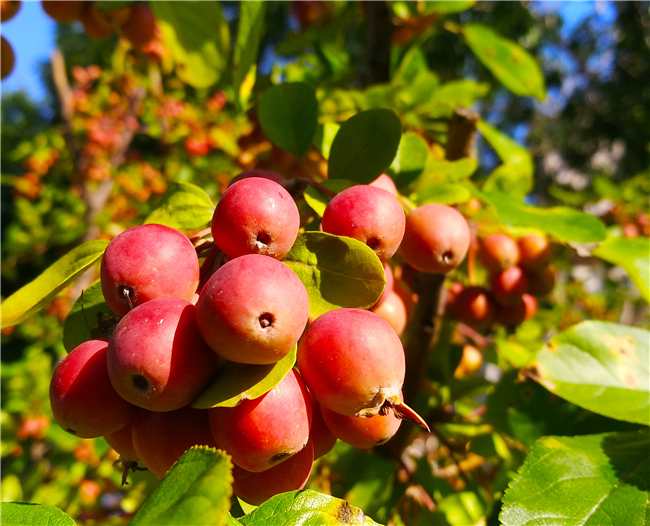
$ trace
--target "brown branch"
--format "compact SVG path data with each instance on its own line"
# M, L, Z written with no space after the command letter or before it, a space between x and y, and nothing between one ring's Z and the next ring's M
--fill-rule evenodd
M451 161L471 156L476 133L477 124L480 119L480 115L475 111L468 108L456 108L449 125L446 147L446 158Z
M367 22L366 57L366 73L363 84L366 86L381 83L386 83L390 81L390 59L391 37L394 27L391 18L387 2L383 1L368 1L364 3Z

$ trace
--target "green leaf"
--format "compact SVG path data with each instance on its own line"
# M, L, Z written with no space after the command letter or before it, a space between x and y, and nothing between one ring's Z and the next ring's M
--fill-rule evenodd
M383 109L372 109L356 114L343 123L332 144L329 161L328 179L345 179L367 185L387 170L395 157L401 138L402 126L400 120L391 110Z
M385 285L385 276L382 264L374 252L363 243L351 238L319 232L306 232L299 235L291 250L282 261L297 274L306 286L310 302L310 317L315 318L328 311L339 308L367 308L375 304L382 292Z
M589 214L564 206L545 208L529 206L513 200L512 196L498 192L485 192L481 194L482 199L494 207L500 221L506 225L513 227L534 228L552 236L560 242L568 242L587 243L603 241L606 237L606 231L602 222Z
M63 344L68 353L82 343L91 339L103 337L108 339L108 332L104 333L100 332L103 326L108 327L117 321L117 317L105 302L101 287L101 281L97 280L87 288L83 290L81 295L76 301L66 318L63 331Z
M332 143L341 126L336 123L328 123L318 126L318 127L314 141L315 146L316 146L325 159L329 159Z
M108 244L108 240L95 240L83 244L73 249L49 267L33 281L24 286L2 302L2 317L1 328L7 327L18 324L37 313L65 287L81 274L96 263L100 259Z
M417 111L419 114L424 115L431 119L436 119L450 116L457 107L467 108L486 95L489 91L489 85L485 83L478 83L474 81L465 79L461 80L451 81L442 85L435 90L427 103L418 106Z
M76 526L75 521L60 509L53 506L48 506L39 504L10 502L2 502L0 505L1 525L6 526Z
M461 26L461 34L470 48L476 56L495 76L506 88L516 95L521 96L532 96L541 101L546 97L545 81L540 67L536 59L522 47L515 43L500 36L488 27L477 23Z
M532 449L504 496L500 520L504 526L534 525L589 526L616 525L637 526L647 525L650 479L650 436L647 429L639 432L598 434L575 437L560 437L550 436L541 438Z
M304 198L308 205L321 217L323 214L328 203L331 201L332 197L312 186L308 186L304 192ZM356 185L353 182L344 180L327 180L320 184L326 188L338 194L344 190Z
M208 194L201 188L190 183L179 181L172 181L162 196L158 205L145 220L145 224L155 223L183 230L194 230L202 228L211 221L215 208Z
M433 13L448 14L461 12L471 8L476 4L476 0L438 0L436 1L424 1L424 13Z
M266 91L260 100L258 112L259 120L264 132L271 141L281 148L291 153L297 157L301 157L308 149L315 135L318 122L318 103L314 89L306 84L295 82L276 85Z
M229 456L222 451L202 446L196 446L189 449L172 467L156 489L144 502L129 524L133 526L164 525L184 526L189 524L202 525L212 524L217 525L226 523L232 492L232 465Z
M169 47L176 63L176 74L185 82L196 88L207 88L217 83L226 69L230 45L230 41L228 24L223 16L219 2L189 1L178 2L170 1L157 1L150 4L162 32L165 44Z
M396 155L388 170L398 188L406 187L416 180L419 175L424 171L427 162L428 154L428 147L426 142L418 135L411 132L406 132L401 138Z
M650 425L650 332L644 329L607 322L586 321L558 334L539 351L535 359L535 379L553 393L579 406L599 414L621 420Z
M241 104L241 89L247 76L254 74L256 66L259 47L263 35L264 29L265 2L260 1L247 1L239 4L239 14L237 34L233 52L233 67L235 72L234 76L233 85L236 93L240 95L237 99Z
M613 264L620 266L625 270L632 281L637 287L645 300L650 302L650 243L646 237L642 236L630 239L622 237L609 239L592 251L592 255L600 258Z
M256 526L287 525L301 524L313 526L347 526L379 526L372 519L364 515L362 510L352 506L343 500L311 490L301 490L281 494L271 498L255 510L238 520L245 526Z
M465 203L472 197L472 193L467 186L461 183L438 183L427 188L410 196L411 200L419 206L429 203L435 203L449 205Z
M218 370L213 380L192 404L192 407L203 409L214 407L235 407L244 399L255 399L265 394L279 383L295 364L296 359L297 345L292 350L283 358L275 364L261 365L244 364L221 360Z

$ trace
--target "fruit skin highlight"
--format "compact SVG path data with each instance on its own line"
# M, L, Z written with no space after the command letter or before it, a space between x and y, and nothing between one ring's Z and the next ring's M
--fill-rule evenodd
M520 253L518 245L510 236L503 234L497 233L487 236L481 243L479 255L485 268L491 272L499 272L519 263Z

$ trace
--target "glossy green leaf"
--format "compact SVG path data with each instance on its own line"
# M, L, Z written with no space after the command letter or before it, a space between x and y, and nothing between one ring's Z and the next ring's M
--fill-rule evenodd
M315 318L328 311L339 308L367 308L373 305L380 296L385 285L385 276L382 264L374 252L363 243L354 239L320 232L306 232L299 235L291 250L282 261L297 274L306 286L310 302L310 317Z
M268 500L252 512L238 520L245 526L286 526L298 524L312 526L379 526L369 517L365 516L362 510L352 506L343 500L311 490L301 490L277 495Z
M468 108L478 100L484 97L489 91L489 85L485 83L478 83L474 81L463 79L448 82L438 87L433 93L427 103L418 106L417 112L431 119L436 119L450 116L457 107Z
M494 75L506 88L516 95L523 96L532 96L541 101L546 97L545 81L539 64L535 58L522 47L514 42L500 36L487 26L472 22L461 27L461 34L470 48L476 56Z
M435 13L446 14L462 12L471 8L476 4L476 0L438 0L436 1L424 1L424 13Z
M190 183L179 181L175 181L170 183L162 196L158 205L145 220L145 224L156 223L183 230L194 230L202 228L211 221L215 206L206 192L201 188Z
M610 433L572 437L547 436L540 439L528 455L523 465L505 493L500 519L504 526L556 525L561 526L598 526L609 525L642 526L647 524L650 483L650 435L647 429L640 432Z
M238 101L242 98L246 99L248 97L241 97L242 93L240 88L247 83L245 82L247 75L253 75L255 71L260 43L263 35L264 27L265 3L262 1L248 1L239 3L239 13L237 35L233 52L233 62L234 76L233 85L235 92L239 94Z
M449 205L465 203L472 197L472 193L467 186L461 183L438 183L416 193L410 195L411 200L419 206L429 203L435 203Z
M328 179L345 179L366 185L371 182L384 172L390 165L395 157L402 136L402 126L400 120L391 110L383 109L371 109L355 115L343 123L332 144L329 161Z
M232 464L228 455L222 451L202 446L195 446L185 452L171 468L156 490L147 498L129 524L133 526L166 525L172 526L224 524L230 508L230 498L232 494Z
M586 321L560 333L539 351L535 359L534 368L535 379L553 393L581 407L612 418L650 425L650 332L644 329L607 322Z
M203 409L214 407L235 407L243 400L258 398L269 391L279 383L295 364L296 359L297 345L283 358L275 364L261 365L244 364L221 360L219 367L212 381L191 405L196 408Z
M68 353L83 342L96 338L109 338L108 329L119 319L105 302L101 287L101 281L97 280L84 290L71 309L66 318L63 331L63 344Z
M650 242L647 237L640 236L635 238L628 238L622 237L609 239L592 251L592 255L600 258L611 263L622 267L639 290L641 294L646 301L650 301Z
M336 123L328 123L318 126L318 127L314 141L315 146L316 146L325 159L329 159L332 143L341 126Z
M479 121L478 128L487 142L493 147L497 154L504 163L492 172L484 183L483 190L487 192L499 192L522 198L531 191L533 185L534 167L532 155L523 147L507 136L483 121Z
M306 84L297 82L277 85L267 90L262 97L259 104L258 114L261 126L266 135L274 144L298 157L302 156L310 146L315 135L318 122L318 103L314 89Z
M328 203L331 201L332 197L311 185L305 189L304 196L306 202L321 218ZM320 184L326 188L338 194L344 190L356 185L353 182L344 180L327 180Z
M7 327L18 324L37 313L65 287L81 274L96 263L102 256L108 244L107 240L95 240L83 244L73 249L49 267L33 281L24 286L2 302L2 317L1 328Z
M176 73L185 82L196 88L206 88L218 82L225 70L228 63L230 45L229 28L221 10L220 2L188 1L179 2L169 1L157 1L150 4L162 32L164 41L171 51L176 64Z
M427 162L428 154L428 148L427 144L421 136L410 132L403 134L398 147L397 153L388 170L395 183L398 188L406 187L414 181L424 170Z
M547 208L528 206L520 202L513 200L512 196L498 192L483 192L482 196L483 200L492 205L500 221L508 226L515 227L533 228L542 231L561 242L589 243L603 241L606 237L606 231L602 222L593 216L571 208L562 206Z
M60 509L56 507L39 504L11 502L2 502L0 505L0 514L2 526L75 526L76 524L74 520Z

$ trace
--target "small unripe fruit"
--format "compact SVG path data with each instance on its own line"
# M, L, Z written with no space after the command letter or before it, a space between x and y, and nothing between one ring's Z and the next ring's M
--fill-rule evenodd
M297 372L292 368L279 384L262 396L252 400L243 400L235 407L216 407L208 410L211 429L218 447L225 450L232 458L233 463L247 471L256 472L265 471L288 459L303 449L309 440L312 412L311 402L308 392Z
M269 364L277 362L289 353L300 337L307 323L309 314L309 298L306 288L296 274L282 263L268 256L249 254L231 260L218 269L210 278L201 291L197 305L197 324L203 337L213 350L226 359L239 363L258 364Z
M66 23L75 21L80 19L84 6L84 2L76 0L42 0L41 5L45 13L57 22Z
M517 264L520 256L518 244L508 235L496 233L489 236L482 240L479 254L482 262L488 271L493 272L499 272Z
M405 215L401 205L394 195L383 189L367 185L358 185L344 190L332 199L327 206L322 218L322 230L327 233L354 238L368 245L377 255L381 261L386 261L392 257L399 247L404 235L405 221Z
M109 378L107 367L107 340L90 340L79 345L64 358L54 372L50 386L50 400L54 417L57 422L65 431L81 438L94 438L115 432L126 425L137 416L139 409L122 398L115 390Z
M544 296L552 292L555 286L555 270L550 266L539 271L533 272L526 272L526 274L528 285L528 293L534 296Z
M299 490L304 488L310 476L313 464L314 452L311 441L299 452L280 464L261 473L249 472L236 465L233 466L233 492L242 500L253 505L259 505L273 496L281 493Z
M230 258L236 258L246 254L260 254L270 256L280 260L287 254L295 242L300 225L300 214L292 196L279 184L266 178L250 177L239 181L228 188L217 205L212 220L212 232L216 245Z
M449 272L461 264L467 253L470 241L470 230L464 217L455 209L448 206L436 204L429 204L418 207L407 216L404 238L400 247L400 251L406 262L417 270L428 273L444 274Z
M102 291L107 304L117 315L124 316L131 308L156 298L171 297L189 301L196 291L199 281L199 262L194 247L187 237L177 230L166 226L154 224L148 224L128 229L113 239L105 251L101 266L101 281Z
M490 276L490 287L491 293L497 303L505 306L512 305L519 302L523 294L527 292L528 286L528 281L524 272L519 266L513 266Z
M219 358L203 340L196 325L196 307L189 302L172 298L158 298L138 306L121 319L115 328L110 340L107 363L111 381L116 390L123 398L140 407L153 411L171 411L190 404L201 392L214 374Z
M465 288L459 293L454 302L453 312L456 318L462 322L472 327L483 328L487 327L493 323L496 315L496 305L490 294L485 288L476 286L471 286Z
M520 255L519 265L525 270L532 271L539 271L546 267L551 262L553 254L549 243L546 237L539 234L530 234L519 239L518 244Z
M121 28L121 34L126 40L130 42L133 47L140 48L152 40L155 36L155 18L153 13L148 5L143 3L139 3L131 7L130 17L124 23Z
M367 418L341 415L322 406L322 415L325 422L328 427L337 438L351 445L360 449L367 449L385 444L389 439L393 437L400 427L402 420L395 415L392 411L385 415L377 414Z

